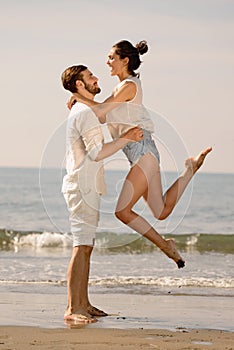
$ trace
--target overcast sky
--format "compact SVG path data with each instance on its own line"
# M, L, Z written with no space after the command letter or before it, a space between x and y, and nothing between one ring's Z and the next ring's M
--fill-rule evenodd
M142 57L141 76L144 92L144 103L148 108L161 114L180 136L189 154L195 154L207 146L213 146L214 149L202 171L209 172L234 172L234 110L233 106L234 86L234 0L121 0L117 1L105 0L13 0L4 1L0 0L1 76L1 104L0 108L1 124L0 151L0 166L40 166L46 146L53 136L55 131L67 117L66 101L69 95L62 87L60 80L61 72L70 65L82 63L87 65L98 77L103 92L97 97L100 101L109 95L117 81L117 77L110 77L106 61L108 52L113 44L122 39L128 39L134 43L145 38L149 45L149 52ZM164 167L170 169L170 165Z

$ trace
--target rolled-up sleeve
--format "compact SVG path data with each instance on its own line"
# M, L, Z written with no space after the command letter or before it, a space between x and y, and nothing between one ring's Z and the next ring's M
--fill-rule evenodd
M82 112L76 123L77 124L76 126L82 138L85 145L85 147L89 157L93 160L95 160L103 145L104 139L101 126L98 119L91 109Z

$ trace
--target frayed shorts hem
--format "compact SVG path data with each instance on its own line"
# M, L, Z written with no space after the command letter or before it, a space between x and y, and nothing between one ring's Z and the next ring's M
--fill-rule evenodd
M131 142L126 145L123 149L123 151L128 159L131 166L131 167L137 164L140 159L147 154L151 154L160 164L160 155L154 141L150 132L145 130L143 130L144 135L144 139L142 141L136 142Z

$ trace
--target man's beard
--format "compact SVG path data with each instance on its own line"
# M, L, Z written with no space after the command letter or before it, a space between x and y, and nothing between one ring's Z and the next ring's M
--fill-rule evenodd
M98 86L92 86L89 84L88 84L83 81L84 85L85 85L85 89L92 94L95 95L101 92L101 88Z

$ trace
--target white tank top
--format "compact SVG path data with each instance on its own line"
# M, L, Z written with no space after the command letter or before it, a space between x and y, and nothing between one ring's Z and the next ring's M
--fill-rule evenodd
M136 87L136 94L132 100L124 103L116 103L116 108L115 108L107 114L106 121L113 140L119 137L126 132L131 128L135 126L139 126L144 129L152 133L154 132L154 126L149 114L144 106L143 107L142 100L143 94L140 80L136 77L130 76L124 80L119 83L114 89L114 93L120 89L125 83L129 81L135 83Z

